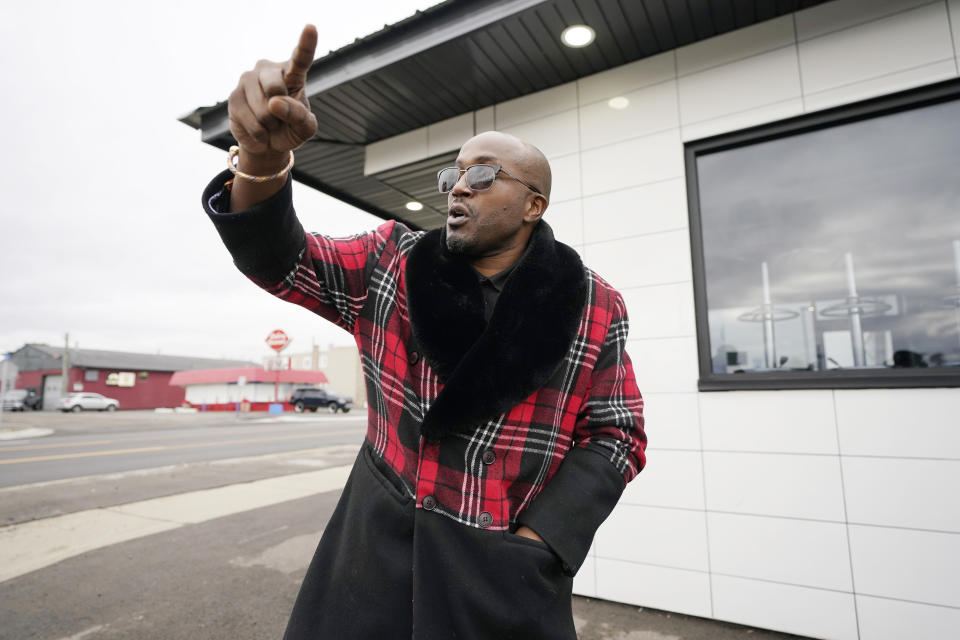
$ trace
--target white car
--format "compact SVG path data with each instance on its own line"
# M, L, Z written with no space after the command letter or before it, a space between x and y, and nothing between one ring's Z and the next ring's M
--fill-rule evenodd
M119 401L115 399L106 397L98 393L85 392L81 393L72 393L61 399L60 410L66 412L66 411L79 412L85 410L115 411L119 406Z

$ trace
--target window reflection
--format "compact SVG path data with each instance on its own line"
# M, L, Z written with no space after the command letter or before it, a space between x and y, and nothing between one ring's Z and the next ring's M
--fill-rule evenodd
M790 370L865 369L960 366L960 179L960 101L952 101L697 156L697 166L712 369L717 374Z

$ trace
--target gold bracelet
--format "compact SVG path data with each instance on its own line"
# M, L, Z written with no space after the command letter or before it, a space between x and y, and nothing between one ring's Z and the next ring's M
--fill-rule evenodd
M251 183L261 183L271 181L285 176L294 167L294 154L292 150L289 153L289 162L285 167L276 173L268 176L256 176L248 174L239 170L234 162L238 158L240 150L239 146L235 145L230 147L228 157L228 169L237 177Z

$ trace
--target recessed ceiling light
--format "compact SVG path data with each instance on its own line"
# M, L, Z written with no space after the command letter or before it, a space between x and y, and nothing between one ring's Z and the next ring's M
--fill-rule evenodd
M423 209L423 204L419 202L415 201L410 201L405 204L406 209L412 211L419 211Z
M612 98L608 101L608 106L613 109L618 110L626 109L629 105L629 101L626 97L620 96Z
M592 43L595 38L595 32L591 27L584 25L571 25L563 30L561 34L561 41L567 46L573 48L579 48L584 47Z

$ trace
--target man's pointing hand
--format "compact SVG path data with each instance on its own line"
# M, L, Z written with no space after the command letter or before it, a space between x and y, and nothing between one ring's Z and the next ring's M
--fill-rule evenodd
M277 170L286 164L288 152L299 147L316 133L317 121L310 109L305 90L307 72L312 62L317 43L317 31L313 25L306 25L290 59L282 63L260 60L253 69L242 74L239 83L229 97L228 108L231 131L241 147L241 163L245 156L261 156L257 164L272 163Z
M228 110L231 131L239 145L238 170L248 174L258 176L272 176L288 164L290 151L299 147L316 134L317 121L310 108L305 89L307 74L312 62L318 39L316 28L308 24L304 28L290 59L282 63L260 60L253 69L242 74L238 84L229 97ZM269 198L284 186L286 178L260 183L249 183L243 180L237 180L232 190L230 207L232 211L240 211Z

